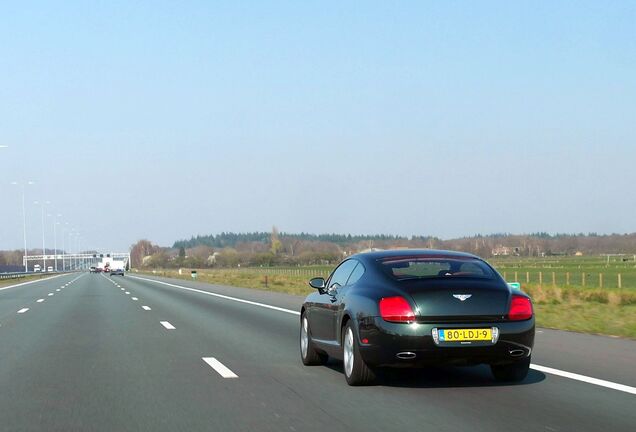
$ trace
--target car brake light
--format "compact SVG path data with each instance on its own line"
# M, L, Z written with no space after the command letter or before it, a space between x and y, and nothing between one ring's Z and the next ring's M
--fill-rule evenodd
M400 296L396 296L394 297L382 298L379 303L380 316L386 321L393 322L410 322L414 321L415 317L414 313L410 305L406 299Z
M530 299L526 297L517 295L513 295L512 298L508 315L508 319L515 321L522 320L526 320L532 317L533 311L532 304Z

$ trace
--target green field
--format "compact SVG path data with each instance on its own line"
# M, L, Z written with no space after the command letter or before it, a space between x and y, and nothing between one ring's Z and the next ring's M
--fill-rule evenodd
M514 257L504 258L495 258L488 261L510 282L520 282L524 284L540 284L544 286L615 288L636 288L636 263L632 255L621 257L610 257L609 261L604 257L567 257L525 258Z

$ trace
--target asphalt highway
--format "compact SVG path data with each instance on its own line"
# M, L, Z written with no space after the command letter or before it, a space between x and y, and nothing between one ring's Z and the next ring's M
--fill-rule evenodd
M74 273L0 290L0 431L451 431L636 431L636 341L539 329L533 357L534 368L523 383L505 386L494 381L487 367L455 368L433 368L421 371L399 370L386 372L376 386L353 388L346 385L339 361L324 367L303 367L298 351L299 296L142 276L107 276L100 274Z

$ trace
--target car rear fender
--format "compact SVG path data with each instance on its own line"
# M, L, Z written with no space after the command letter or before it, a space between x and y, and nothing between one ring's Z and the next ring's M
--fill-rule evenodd
M341 329L340 330L337 335L337 341L339 345L342 345L342 335L344 328L351 319L350 313L346 312L345 312L342 317L339 329Z

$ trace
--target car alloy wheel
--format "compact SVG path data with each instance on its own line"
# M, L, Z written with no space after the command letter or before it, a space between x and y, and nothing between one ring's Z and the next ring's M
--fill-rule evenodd
M355 332L353 321L348 321L345 325L342 335L342 342L344 371L345 377L348 384L354 386L367 385L371 383L375 380L375 371L367 365L361 355Z
M353 346L354 342L353 333L351 328L347 328L345 335L344 342L344 349L343 353L344 365L344 370L347 377L351 377L353 372L354 360L355 355Z
M308 318L304 313L301 318L300 335L300 349L301 359L304 365L323 365L328 361L328 357L325 353L319 352L315 349L311 339Z
M301 346L301 354L303 358L307 358L307 352L309 343L308 334L308 321L306 317L303 317L302 321L301 332L300 344Z

